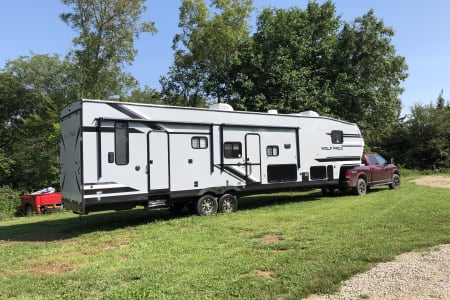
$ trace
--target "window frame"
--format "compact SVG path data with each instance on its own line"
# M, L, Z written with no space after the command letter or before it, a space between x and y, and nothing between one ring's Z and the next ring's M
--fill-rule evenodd
M191 148L194 149L208 149L208 138L204 136L194 136L192 137L191 138ZM194 141L198 141L197 144L194 144ZM204 146L202 146L202 141L204 141Z
M275 157L279 156L279 146L275 145L268 145L266 148L266 155L269 157ZM275 150L277 151L274 151Z
M332 130L330 136L331 136L331 140L332 144L343 144L344 142L344 135L342 130Z
M124 121L116 121L114 124L114 150L115 156L114 160L116 165L129 165L129 127L128 122ZM124 130L124 133L120 132Z
M223 147L223 154L224 158L229 159L237 159L242 158L242 144L243 143L234 141L235 142L224 142ZM227 145L231 145L231 149L230 150L226 149L227 147ZM235 149L235 146L239 147L237 148L239 149Z

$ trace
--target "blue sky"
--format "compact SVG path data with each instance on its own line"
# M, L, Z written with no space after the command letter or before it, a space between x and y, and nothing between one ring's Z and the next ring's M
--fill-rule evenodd
M334 0L338 16L345 20L351 20L366 13L369 9L373 8L377 17L384 20L385 25L393 28L396 34L392 42L396 48L397 54L405 57L409 67L409 77L402 85L406 90L401 96L403 107L403 113L407 113L412 105L416 103L427 104L436 100L441 90L444 90L444 98L450 100L450 1L446 0L413 1L403 0ZM7 60L13 60L22 55L29 55L30 51L36 54L59 54L63 57L72 46L72 38L76 35L68 26L59 19L59 14L68 10L59 0L8 0L0 2L0 69ZM139 82L142 86L146 85L160 90L159 80L160 76L166 74L172 62L173 52L171 48L173 37L177 32L179 0L148 0L146 4L148 8L143 17L154 21L158 30L157 35L144 34L136 41L135 46L139 52L133 65L127 69ZM305 8L308 0L254 0L255 15L265 7L287 8L295 6Z

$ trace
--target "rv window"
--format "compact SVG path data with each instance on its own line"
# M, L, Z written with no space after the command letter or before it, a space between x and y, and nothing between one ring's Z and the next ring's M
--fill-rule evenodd
M241 158L242 156L242 146L240 142L225 142L224 145L224 157L227 158Z
M344 132L335 130L331 132L331 139L333 144L342 144L343 142L343 133Z
M128 126L127 122L116 122L115 125L115 163L118 165L127 165L129 162L129 149Z
M208 141L206 137L192 137L191 142L191 147L194 149L207 149L208 147Z
M279 147L277 146L267 146L266 151L267 156L278 156L279 154Z

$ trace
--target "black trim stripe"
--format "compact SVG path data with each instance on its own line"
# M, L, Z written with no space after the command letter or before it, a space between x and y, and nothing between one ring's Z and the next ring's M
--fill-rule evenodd
M94 195L98 192L100 192L103 194L111 194L120 193L133 192L138 191L138 190L128 187L116 187L114 188L106 188L90 189L84 190L84 195Z
M352 138L362 138L361 134L343 134L343 137Z
M239 178L240 180L244 180L247 182L255 183L256 181L250 178L250 177L240 173L236 169L232 168L233 165L228 165L224 165L224 171L225 171L229 174L234 176L235 177ZM234 165L234 166L238 166L236 165Z
M358 156L349 156L347 157L333 157L321 158L315 159L316 161L321 162L336 162L347 161L351 161L355 160L360 161L360 157Z
M238 180L244 180L245 182L245 178L244 178L238 174L234 174L234 172L229 171L228 168L223 167L225 166L218 165L214 165L215 168L217 168L223 172L224 172Z
M97 123L96 133L97 135L97 180L99 180L102 176L102 154L101 156L102 150L102 143L101 128L102 128L101 124L102 120L98 120Z
M143 119L141 116L130 110L123 105L119 103L106 103L110 106L115 109L131 118L136 119Z
M113 127L102 127L87 126L83 127L83 132L94 132L98 133L111 132L115 132L115 128ZM135 128L129 128L128 131L130 133L144 133L144 132Z
M348 134L344 133L343 136L343 137L352 138L362 138L362 135L360 134ZM331 136L331 133L326 133L326 134Z

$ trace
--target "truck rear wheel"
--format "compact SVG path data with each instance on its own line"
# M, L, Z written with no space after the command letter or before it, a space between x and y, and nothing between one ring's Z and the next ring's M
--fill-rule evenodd
M354 189L354 193L357 195L365 195L367 193L368 189L367 183L365 179L363 178L358 178L356 186Z
M196 207L196 211L198 215L205 216L209 216L217 212L218 207L218 203L216 198L213 196L208 194L201 197L197 200Z
M219 212L224 213L229 213L237 211L238 203L236 196L235 196L231 194L223 194L219 199Z

